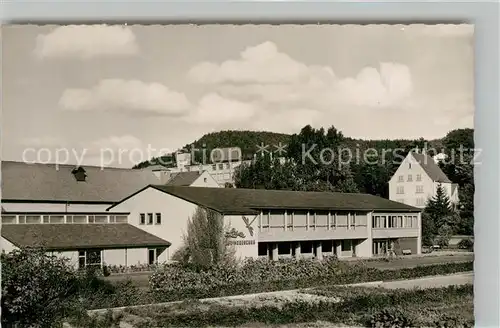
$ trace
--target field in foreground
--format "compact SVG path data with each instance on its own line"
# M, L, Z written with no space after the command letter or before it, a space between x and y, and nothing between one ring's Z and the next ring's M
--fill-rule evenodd
M122 323L128 322L129 327L147 328L152 327L277 327L349 327L378 327L382 324L386 327L472 327L474 323L473 314L473 285L415 290L391 290L380 288L350 287L327 287L310 290L289 298L256 298L250 302L233 301L204 303L197 301L186 302L165 306L154 306L136 309L128 309L123 312Z

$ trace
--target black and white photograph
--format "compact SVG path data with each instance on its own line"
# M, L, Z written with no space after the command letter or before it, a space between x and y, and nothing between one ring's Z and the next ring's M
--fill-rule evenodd
M474 168L481 164L481 150L474 145L474 25L468 24L309 24L301 25L231 24L127 25L96 24L92 25L2 25L1 270L1 323L3 327L127 328L186 327L298 328L355 327L474 327Z

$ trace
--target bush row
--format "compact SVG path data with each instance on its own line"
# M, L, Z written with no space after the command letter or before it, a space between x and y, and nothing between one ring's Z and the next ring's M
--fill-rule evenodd
M396 270L384 270L368 267L363 263L348 263L339 261L334 258L328 258L322 261L318 261L305 259L272 261L251 259L246 261L240 266L217 266L205 270L192 266L185 266L178 264L167 264L157 269L150 277L150 286L153 291L166 293L172 296L181 293L186 297L198 298L223 296L227 295L259 292L307 287L323 285L346 284L372 281L416 278L424 276L448 274L473 270L473 262L439 264L430 266L421 266Z
M144 324L144 327L154 326L173 327L236 326L243 324L256 323L283 325L292 323L311 322L319 320L337 323L360 325L371 327L414 327L418 326L451 327L472 327L474 322L471 314L472 310L467 313L456 315L452 319L446 310L432 311L438 306L445 304L450 306L459 305L465 302L466 307L472 307L473 286L466 286L421 290L409 290L381 291L377 289L351 288L336 288L336 295L340 296L341 302L325 302L291 301L284 304L259 306L236 307L213 304L201 311L195 304L186 303L182 311L163 311L159 308L128 309L128 312L137 316L151 318L155 323Z

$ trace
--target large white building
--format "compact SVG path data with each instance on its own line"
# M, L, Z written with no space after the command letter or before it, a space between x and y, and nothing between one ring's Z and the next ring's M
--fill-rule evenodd
M452 204L457 204L459 200L458 193L458 185L453 183L440 168L435 159L424 152L410 152L400 165L392 177L389 182L389 199L395 201L421 208L425 208L428 199L434 197L439 185L443 187Z
M238 257L267 257L273 259L283 257L300 256L321 258L325 255L368 257L384 254L392 245L397 253L420 254L421 236L420 209L372 195L318 192L273 191L269 190L200 187L159 184L159 179L151 171L107 168L61 166L58 171L54 165L2 162L2 249L6 251L25 246L42 246L46 249L71 259L75 265L84 266L93 264L132 265L170 261L175 251L181 247L188 219L200 207L218 212L229 226L243 233L244 237L235 238L230 242L235 246Z

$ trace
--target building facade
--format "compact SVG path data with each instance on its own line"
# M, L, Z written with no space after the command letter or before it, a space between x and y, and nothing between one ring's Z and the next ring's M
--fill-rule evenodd
M425 208L428 199L435 196L438 186L441 185L444 189L453 206L458 203L459 199L458 194L458 185L451 182L451 181L440 168L435 159L424 153L410 152L393 175L389 182L389 199L398 202L421 208Z
M6 251L25 246L39 246L68 258L77 266L105 264L129 266L171 261L174 254L182 246L188 220L199 207L217 212L221 215L227 228L233 228L242 234L230 240L239 259L266 257L274 260L285 257L314 257L319 259L329 255L344 257L369 257L383 255L392 250L397 254L420 254L421 228L420 209L372 195L323 192L308 192L192 186L192 183L162 184L152 172L133 170L98 169L91 167L77 168L65 167L56 171L54 166L37 164L11 163L2 167L2 248ZM204 183L203 174L196 173L195 181L202 177ZM185 175L180 181L187 180Z
M391 249L397 254L421 254L421 234L420 210L416 208L371 195L313 192L275 191L256 189L209 188L159 186L150 186L145 189L109 208L109 211L130 212L129 224L140 226L144 224L142 219L148 212L161 211L165 218L165 229L158 236L173 243L169 249L169 258L182 246L182 237L185 232L187 219L192 216L198 206L216 211L224 218L225 225L243 233L244 237L232 238L231 243L235 246L237 256L241 258L250 257L254 258L265 257L276 259L283 257L312 257L321 258L326 255L336 255L340 257L368 257L384 255Z

